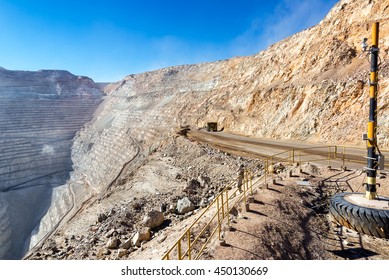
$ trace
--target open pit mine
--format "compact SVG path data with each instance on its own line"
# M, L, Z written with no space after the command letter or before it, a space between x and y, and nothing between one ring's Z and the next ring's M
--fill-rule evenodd
M365 133L368 115L369 61L366 53L361 50L361 41L369 35L373 22L380 22L380 58L378 112L378 140L382 149L389 148L389 1L343 0L336 4L326 17L317 25L285 39L254 55L201 64L176 66L144 73L129 75L122 80L104 87L104 92L90 79L73 75L65 71L41 71L35 72L0 70L0 245L0 259L21 259L30 249L38 260L45 254L39 249L50 243L62 244L49 247L52 258L97 258L99 249L107 244L103 233L96 237L99 230L94 227L99 213L99 225L106 220L107 215L86 209L98 203L103 207L105 201L115 199L115 189L137 191L138 196L149 190L155 196L155 186L170 188L184 188L180 178L196 166L195 148L186 151L192 158L189 166L183 164L170 168L178 173L172 180L147 183L146 168L152 169L151 175L167 172L168 168L153 169L152 156L161 149L180 150L172 147L178 142L176 133L181 127L202 128L209 122L216 122L226 132L261 138L321 144L350 145L364 147L361 134ZM220 174L211 179L233 178L240 163L228 165L225 157L209 173L220 170ZM45 240L61 228L70 233L67 237ZM130 227L119 237L122 244L136 233ZM164 167L170 154L166 152L157 160ZM113 205L121 205L126 197L118 196ZM92 227L94 231L92 248L91 239L85 239ZM70 218L72 223L80 221L78 230L71 229ZM184 162L177 158L171 158L171 162ZM198 150L199 157L205 153L216 154ZM182 144L183 149L193 144ZM158 195L165 195L162 191L158 190ZM132 254L124 254L128 258L132 258ZM132 224L126 217L125 223ZM174 196L180 192L172 191Z
M61 186L66 184L72 169L71 150L74 136L92 116L102 99L102 91L88 78L75 76L66 71L45 71L31 72L0 69L0 189L0 259L13 259L22 258L28 249L32 234L41 231L40 224L42 218L54 204L66 212L67 208L66 195ZM58 218L62 215L60 210Z

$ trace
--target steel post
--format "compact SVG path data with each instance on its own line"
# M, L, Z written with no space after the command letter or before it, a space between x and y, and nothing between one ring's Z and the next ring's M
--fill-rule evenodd
M181 260L182 258L182 251L181 244L181 240L180 238L177 244L178 254L178 260Z
M220 211L219 201L219 197L218 196L216 201L217 203L217 209L218 225L218 237L220 241L221 239L221 226Z
M378 52L379 22L373 23L372 34L371 61L370 84L369 94L370 96L370 104L369 117L367 137L367 170L366 193L366 198L371 200L376 198L376 175L378 167L378 156L376 151L377 141L377 104L378 68Z
M188 244L188 259L191 260L191 237L190 228L187 232Z

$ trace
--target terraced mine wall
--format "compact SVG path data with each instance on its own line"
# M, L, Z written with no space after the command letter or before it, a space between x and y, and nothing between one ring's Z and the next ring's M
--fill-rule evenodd
M102 99L102 92L91 79L73 75L66 71L40 71L36 72L20 71L12 71L0 69L0 217L0 259L20 259L29 247L31 233L38 226L41 219L52 205L52 198L56 188L66 183L72 170L71 149L75 135L92 116Z
M107 96L96 117L76 137L73 149L74 170L72 180L81 182L84 177L97 193L103 190L120 174L124 175L125 166L140 156L146 156L164 142L182 126L189 125L194 129L205 126L209 122L218 122L219 127L224 127L225 131L262 138L304 141L319 144L328 144L364 146L361 136L366 130L368 115L368 78L370 66L367 55L360 48L361 38L370 37L371 21L367 22L367 18L381 22L379 92L379 143L382 148L389 148L389 78L389 23L387 15L389 4L385 2L354 0L344 0L336 4L329 14L317 25L287 38L252 56L242 57L202 64L177 66L134 75L129 75L122 80L106 87Z
M27 169L35 185L34 195L28 193L27 188L11 197L0 211L14 215L21 212L17 218L0 219L0 229L26 226L10 224L35 218L26 232L33 228L31 242L26 242L30 248L42 238L76 204L93 195L103 194L105 190L114 184L120 184L138 164L179 130L180 126L189 125L194 129L205 126L207 122L215 121L228 132L271 139L296 140L320 144L328 143L364 146L361 136L366 130L368 115L368 85L369 63L366 54L360 50L361 39L370 36L371 21L380 21L380 65L379 80L380 90L378 102L379 142L382 148L389 148L389 23L388 19L389 4L385 1L341 0L318 25L294 35L253 56L233 58L216 62L172 67L125 77L122 81L106 86L107 96L99 106L92 121L87 123L75 136L70 155L63 156L74 170L59 167L65 162L42 163L45 159L54 161L52 155L59 151L53 143L66 146L68 142L44 140L44 135L56 136L54 125L43 133L36 132L36 136L42 136L43 140L25 138L25 142L3 139L4 145L8 141L18 143L20 151L35 147L35 155L40 155L33 164L27 160L23 166L41 166L34 171ZM55 102L51 97L62 100L64 90L60 83L46 81L56 95L46 95L41 93L33 95L21 92L21 96ZM24 188L26 180L18 177L24 172L9 170L4 172L13 183L5 187L0 199L14 188ZM45 187L38 182L43 169L58 166L45 175L55 174L64 176L52 176L56 188ZM98 94L88 95L76 90L79 94L67 99L78 98L78 103L93 99L99 100ZM16 211L13 200L25 201L21 211ZM1 252L10 252L9 243L1 240ZM16 238L11 231L4 231L3 240ZM69 140L88 118L84 118L78 128L70 129L73 133L68 135ZM86 116L95 109L92 101L90 111L79 108ZM22 210L34 205L34 211L45 216ZM67 118L79 118L77 114L68 115L64 112ZM43 204L37 203L43 197L48 200ZM32 227L40 219L35 217L42 217L38 227ZM79 88L69 84L72 89ZM21 237L29 241L27 236Z
M327 16L317 25L287 38L252 56L238 57L216 62L173 67L135 75L130 75L118 83L111 85L108 94L123 106L138 107L132 113L135 127L151 127L150 131L160 131L164 132L180 125L190 125L194 127L203 127L209 122L216 122L227 131L261 138L305 141L320 144L331 143L366 147L361 135L367 131L369 100L369 56L367 52L363 52L360 45L362 38L366 37L371 45L371 26L373 21L380 21L380 58L378 107L378 137L381 148L389 148L389 19L388 15L389 3L385 1L343 0L336 4ZM148 112L140 118L135 118L139 111ZM123 109L121 114L128 114Z

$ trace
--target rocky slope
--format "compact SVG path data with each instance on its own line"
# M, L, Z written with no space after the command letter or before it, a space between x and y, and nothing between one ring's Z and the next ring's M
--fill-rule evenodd
M160 130L165 131L176 125L187 124L194 126L202 126L209 120L220 122L228 131L268 138L294 139L313 142L353 144L363 146L361 135L365 131L368 109L368 79L369 65L367 57L360 49L360 43L363 37L371 38L371 21L380 20L380 48L381 68L380 73L379 120L381 145L388 147L388 110L387 112L388 78L389 25L388 18L389 4L385 1L340 1L320 24L284 40L253 56L233 58L228 60L211 63L173 67L127 77L122 81L111 87L110 96L118 106L131 106L127 108L116 108L117 112L125 113L130 118L129 127L144 127L150 131ZM141 118L139 112L148 112Z
M90 120L102 97L102 93L89 78L75 76L66 71L54 71L44 70L36 72L20 71L10 71L3 68L0 71L0 201L1 208L0 213L0 258L20 258L24 254L29 241L29 236L52 203L53 188L65 184L72 169L71 150L72 140L76 132L82 127L84 123Z
M368 110L368 80L369 64L365 55L359 49L361 38L370 36L371 20L381 20L380 54L381 58L379 113L379 123L380 145L388 147L389 119L388 102L389 38L389 24L387 14L389 7L388 2L354 0L339 2L320 24L284 40L253 56L233 58L228 60L202 64L178 66L129 76L117 83L106 87L108 97L94 120L77 136L73 150L73 159L75 163L75 179L86 175L94 187L101 191L116 178L123 167L136 155L149 153L162 142L167 135L181 125L201 127L208 121L217 121L228 131L260 137L290 139L313 142L364 145L361 136L365 129Z
M181 126L203 127L207 121L216 121L228 131L257 137L289 139L320 143L331 143L364 146L361 136L365 131L368 114L368 83L369 63L367 57L359 48L363 37L371 38L371 22L380 21L380 73L379 114L379 140L382 147L389 147L389 112L388 108L389 82L388 74L389 70L389 3L385 1L343 0L338 3L318 25L288 38L253 56L243 57L203 64L179 66L128 76L118 83L109 85L105 89L108 95L92 122L79 132L75 140L72 151L74 171L71 175L70 182L78 182L80 188L88 189L101 195L109 188L119 185L129 189L133 188L132 176L148 155L171 141L171 134Z

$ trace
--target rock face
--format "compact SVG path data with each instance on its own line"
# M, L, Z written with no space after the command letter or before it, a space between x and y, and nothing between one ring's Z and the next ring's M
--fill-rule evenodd
M65 184L72 169L71 151L72 140L76 133L86 122L90 120L102 97L102 93L89 78L75 76L66 71L40 71L36 72L20 71L10 71L3 68L0 72L0 203L0 226L2 233L0 237L0 259L5 258L10 259L22 257L29 242L29 236L51 204L53 188Z
M387 22L388 2L382 1L347 0L339 2L320 24L290 37L253 56L232 58L228 60L202 64L173 67L126 77L123 81L111 86L110 97L123 108L130 106L132 110L127 115L131 128L138 132L141 127L147 127L148 133L165 132L174 126L187 125L202 127L209 121L216 121L228 131L248 135L269 138L293 139L321 143L351 144L365 146L360 136L365 132L368 115L368 80L369 63L359 47L363 37L371 38L371 20L381 21L380 35L381 61L379 107L380 142L382 146L389 147L389 140L388 81L389 63L388 59L389 41L389 28ZM115 115L125 114L124 110L116 106ZM140 138L151 138L144 130Z
M85 176L96 191L103 191L114 182L121 182L120 178L129 173L139 161L165 142L168 136L185 126L204 127L208 121L217 121L226 131L259 137L279 139L288 139L327 144L331 143L364 146L361 136L365 131L368 118L368 89L367 80L370 67L365 55L359 50L362 37L371 37L371 19L381 21L380 34L380 48L381 66L379 78L380 90L378 102L379 142L382 148L389 147L389 62L388 58L389 44L389 30L388 19L384 17L389 9L389 4L384 1L345 0L338 3L320 24L288 38L253 56L239 57L217 62L179 66L128 76L121 81L106 87L107 98L99 109L99 114L76 137L72 153L74 165L73 180L80 180Z
M82 127L85 122L89 121L101 97L101 91L96 88L90 79L75 76L65 71L42 71L36 72L0 70L0 97L1 101L0 120L1 139L0 188L2 192L33 185L40 186L47 184L47 177L51 176L49 184L58 185L64 182L64 178L68 178L71 165L70 150L75 133ZM46 178L42 183L41 178Z
M388 21L389 3L384 1L344 0L336 4L327 17L316 26L288 38L255 55L208 63L171 67L151 72L128 76L121 81L106 87L107 96L97 111L95 118L78 133L72 148L73 171L69 180L80 183L84 189L90 188L99 194L114 184L119 184L145 157L167 142L167 138L181 126L204 127L208 121L217 121L226 131L259 137L289 139L320 143L364 145L360 135L365 132L368 115L368 80L369 64L365 56L360 50L360 41L367 36L370 43L372 19L380 21L380 47L381 67L379 76L380 90L378 102L379 140L381 147L389 147L389 55L389 26ZM51 144L45 142L36 148L43 155L52 153ZM20 150L28 149L30 143L19 143ZM9 220L0 219L0 223L7 224ZM13 184L21 184L15 176ZM4 236L11 236L11 232L5 232ZM3 203L6 210L11 206ZM141 241L134 240L138 245Z

